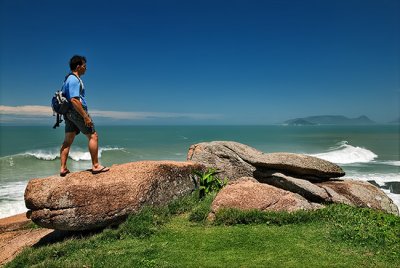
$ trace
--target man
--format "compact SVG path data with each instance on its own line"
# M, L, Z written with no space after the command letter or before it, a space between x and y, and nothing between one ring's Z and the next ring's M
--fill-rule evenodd
M86 57L76 55L71 58L69 63L71 72L67 77L64 83L62 90L71 105L70 109L64 117L65 121L65 138L60 151L61 165L60 172L60 176L64 177L70 172L67 167L67 161L70 149L76 135L77 135L81 132L88 137L88 145L92 163L92 173L96 174L109 171L110 169L99 164L98 157L98 136L95 130L93 121L89 115L85 98L85 89L81 77L86 71Z

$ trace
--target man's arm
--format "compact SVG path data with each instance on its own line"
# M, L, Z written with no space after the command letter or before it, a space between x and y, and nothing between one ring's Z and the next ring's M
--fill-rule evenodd
M93 126L93 123L91 119L84 109L83 110L82 104L78 98L71 98L71 102L76 111L83 117L84 121L86 126L91 127Z

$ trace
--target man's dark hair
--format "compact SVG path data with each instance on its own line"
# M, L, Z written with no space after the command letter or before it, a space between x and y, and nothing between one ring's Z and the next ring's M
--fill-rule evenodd
M76 70L76 69L78 65L82 65L87 62L85 57L84 56L74 55L70 60L69 64L70 66L70 70L72 71Z

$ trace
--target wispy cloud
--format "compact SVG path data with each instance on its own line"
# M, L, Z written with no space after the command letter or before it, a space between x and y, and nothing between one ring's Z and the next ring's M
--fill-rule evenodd
M199 120L206 120L221 119L223 116L216 114L186 113L153 112L141 112L119 111L112 111L94 110L90 111L91 116L95 117L99 117L112 119L131 120L161 119L177 119L181 118ZM0 105L0 116L7 115L8 122L11 116L23 117L47 117L53 113L51 107L43 106L32 105L22 106L6 106Z
M11 115L32 116L47 116L52 114L52 110L51 107L47 106L27 105L29 106L6 106L0 105L0 115Z

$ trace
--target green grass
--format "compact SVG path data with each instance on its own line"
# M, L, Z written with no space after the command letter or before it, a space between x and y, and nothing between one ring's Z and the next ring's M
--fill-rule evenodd
M28 266L39 267L400 267L400 218L392 215L367 209L354 208L343 205L331 205L324 209L312 212L301 211L296 213L269 213L253 211L224 210L217 214L215 223L211 224L205 220L214 196L209 196L199 202L196 194L173 202L162 208L145 208L137 216L132 216L117 228L104 230L100 233L89 236L76 236L65 241L41 247L27 249L6 267L24 267Z

